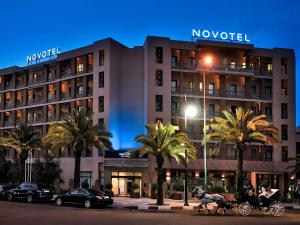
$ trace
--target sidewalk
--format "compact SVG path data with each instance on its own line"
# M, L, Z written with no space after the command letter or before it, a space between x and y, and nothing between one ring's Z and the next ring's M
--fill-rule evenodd
M113 197L114 201L113 205L112 206L113 208L126 209L149 210L165 211L178 210L198 210L199 200L195 199L190 199L189 202L189 206L184 206L184 201L182 200L164 199L164 205L162 206L157 206L156 203L156 199L144 198L138 198L118 197ZM300 210L300 206L296 203L285 203L286 210L287 209ZM208 209L211 210L215 210L217 205L215 204L217 203L210 203L212 204L208 204Z

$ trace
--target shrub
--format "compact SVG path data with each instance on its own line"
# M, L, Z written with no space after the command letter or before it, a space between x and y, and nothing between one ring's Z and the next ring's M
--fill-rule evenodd
M81 183L82 188L86 189L89 188L89 184L86 178L82 183L82 185Z
M182 181L175 181L172 186L172 189L175 191L184 191L184 186Z

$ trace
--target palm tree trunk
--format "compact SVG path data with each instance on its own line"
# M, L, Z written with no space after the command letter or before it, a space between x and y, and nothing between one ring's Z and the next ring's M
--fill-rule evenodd
M242 193L241 193L243 185L243 178L244 180L243 173L243 157L244 149L242 145L238 145L236 146L237 156L237 163L236 180L236 192L240 194L240 197Z
M75 157L75 161L74 176L74 188L79 188L80 184L80 173L81 157L81 151L76 150L75 152L74 150Z
M163 205L164 201L163 190L163 168L164 158L160 156L158 156L156 157L157 167L157 199L157 204L159 205Z

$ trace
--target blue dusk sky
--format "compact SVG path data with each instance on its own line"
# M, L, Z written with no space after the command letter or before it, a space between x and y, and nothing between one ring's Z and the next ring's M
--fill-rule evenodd
M297 76L296 87L300 85L299 73L300 61L300 0L289 0L285 1L279 0L223 1L211 0L205 1L175 0L165 1L161 0L135 1L128 0L118 1L86 0L82 1L76 0L41 0L37 1L29 0L24 1L4 0L0 2L0 69L13 65L24 66L26 62L26 55L55 47L60 47L61 52L90 44L94 41L104 38L111 37L128 46L142 45L147 35L163 36L179 40L191 40L191 32L192 28L234 32L247 33L250 40L255 46L269 48L278 47L295 49L297 61ZM297 125L300 125L300 88L297 88Z

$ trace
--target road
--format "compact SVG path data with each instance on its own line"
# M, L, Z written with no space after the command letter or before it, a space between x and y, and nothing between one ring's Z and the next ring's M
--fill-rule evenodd
M263 215L259 213L255 213L247 217L228 215L223 216L219 215L201 215L194 211L162 212L143 212L108 208L102 209L86 209L79 207L67 206L59 207L53 204L47 204L37 203L31 204L20 202L12 202L0 201L0 224L3 225L97 225L149 225L169 225L197 225L228 225L226 224L235 225L251 225L255 224L264 225L262 224L274 225L278 224L285 225L300 224L300 212L294 211L287 212L283 217L277 218L270 216Z

